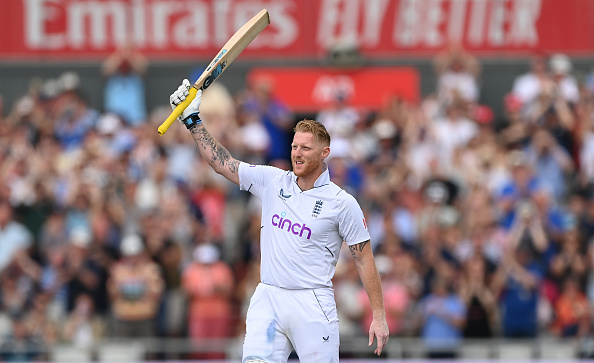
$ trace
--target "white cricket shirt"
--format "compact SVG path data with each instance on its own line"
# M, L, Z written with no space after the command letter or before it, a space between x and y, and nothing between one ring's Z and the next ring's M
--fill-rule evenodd
M261 281L266 284L289 289L298 289L331 287L341 245L344 240L350 246L370 239L362 211L354 197L330 181L327 165L311 190L302 191L297 183L297 178L294 174L271 166L258 166L241 163L239 169L240 188L250 192L262 201L261 240Z

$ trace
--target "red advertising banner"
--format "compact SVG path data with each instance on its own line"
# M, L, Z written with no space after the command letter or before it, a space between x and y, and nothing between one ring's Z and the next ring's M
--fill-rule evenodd
M594 55L594 0L1 0L0 5L0 59L52 59L103 58L124 41L133 41L147 56L165 59L210 59L242 24L264 7L271 13L271 24L250 46L242 57L260 58L317 57L336 42L349 42L358 44L365 55L373 58L411 56L429 56L442 49L451 41L459 42L476 54L501 56L542 52L563 52L573 55Z
M326 68L283 68L256 68L251 70L248 75L248 81L253 82L259 79L266 79L273 82L274 93L295 111L306 111L319 110L321 106L326 106L334 100L338 92L348 97L349 104L357 108L372 109L379 109L391 99L396 97L416 103L420 98L419 81L420 77L416 69L407 67L367 67L350 71L330 70Z

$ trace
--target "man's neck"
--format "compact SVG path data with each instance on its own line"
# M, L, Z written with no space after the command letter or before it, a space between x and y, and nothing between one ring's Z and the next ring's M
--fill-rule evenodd
M297 178L297 183L303 192L304 191L314 188L315 184L316 181L323 172L323 168L320 168L319 170L311 173L306 176Z

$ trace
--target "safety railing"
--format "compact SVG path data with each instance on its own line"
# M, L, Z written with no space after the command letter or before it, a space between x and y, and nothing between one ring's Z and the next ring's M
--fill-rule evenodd
M224 339L207 339L195 341L186 338L174 339L150 338L152 339L105 339L93 346L84 348L68 344L56 344L51 346L15 345L5 342L0 349L0 359L9 360L12 355L20 360L35 360L59 362L87 362L91 361L111 362L176 361L192 360L199 361L202 354L209 353L218 353L225 362L241 362L242 338ZM534 339L505 339L465 340L449 351L459 359L477 361L531 361L535 360L554 361L576 361L581 359L594 357L594 342L593 338L571 339L547 338ZM426 359L432 351L421 338L404 338L392 337L385 348L382 356L388 361L397 361L408 359L417 361ZM340 346L341 361L368 359L373 357L373 349L367 345L367 337L358 338L342 338ZM217 361L208 360L212 363Z

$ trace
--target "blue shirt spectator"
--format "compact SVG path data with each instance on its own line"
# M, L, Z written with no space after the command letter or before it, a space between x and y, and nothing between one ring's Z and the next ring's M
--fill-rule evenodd
M432 293L420 302L421 314L423 319L422 334L423 339L427 347L431 350L445 352L454 350L460 342L462 334L462 328L466 314L466 307L462 300L455 294L448 292L447 283L443 278L437 277L432 286Z
M146 71L148 62L144 56L135 50L133 44L129 43L123 46L107 58L102 65L104 75L107 79L104 92L105 111L117 114L128 124L132 126L138 126L147 119L144 83L142 76Z
M131 74L117 73L109 77L105 86L104 96L105 100L105 111L117 114L121 117L129 124L135 126L141 124L146 118L146 111L144 83L141 77L136 74Z
M539 296L539 290L543 274L541 265L532 260L531 251L526 248L520 247L516 252L516 260L510 263L509 270L505 277L506 280L501 303L503 335L510 338L528 338L537 336L537 311Z

